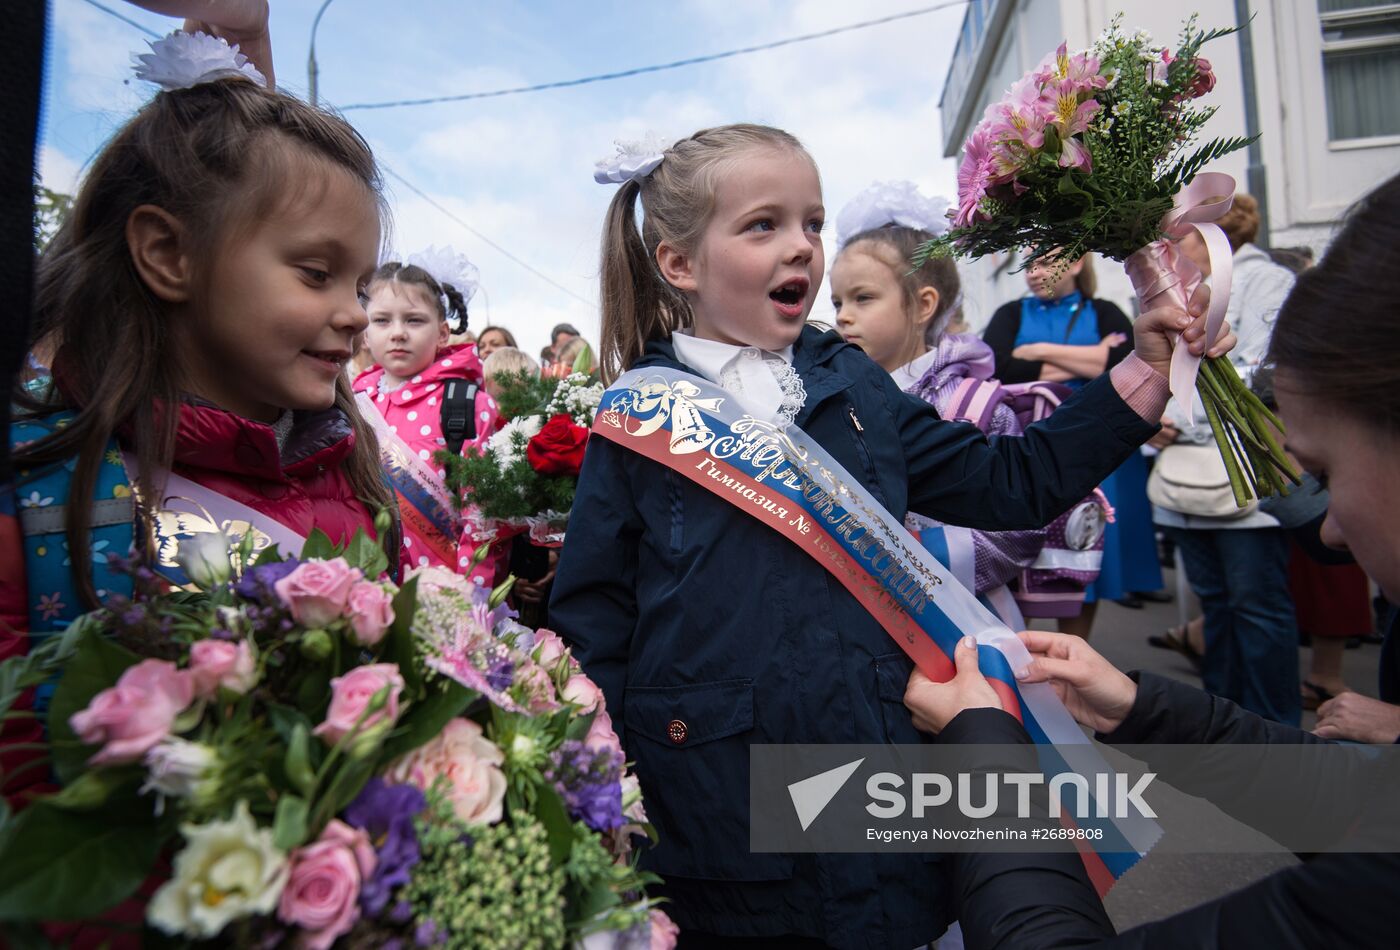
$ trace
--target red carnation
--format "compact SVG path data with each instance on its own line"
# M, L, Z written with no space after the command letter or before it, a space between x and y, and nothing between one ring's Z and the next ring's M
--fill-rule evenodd
M557 414L550 419L536 436L528 441L526 452L530 465L541 474L577 476L583 461L589 430L574 423L567 414Z

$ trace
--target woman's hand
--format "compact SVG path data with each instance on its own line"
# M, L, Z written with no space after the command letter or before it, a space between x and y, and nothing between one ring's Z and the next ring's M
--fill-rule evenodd
M1222 323L1216 341L1206 355L1204 348L1205 323L1209 304L1209 287L1203 284L1198 287L1189 304L1187 313L1168 307L1160 308L1142 313L1134 323L1135 354L1164 377L1169 377L1174 337L1179 335L1192 355L1222 356L1234 348L1237 341L1228 323Z
M1340 694L1319 706L1317 724L1313 731L1316 736L1331 739L1345 739L1363 743L1386 744L1395 743L1400 736L1400 707L1348 691Z
M1024 631L1018 635L1033 657L1031 663L1016 675L1021 683L1049 682L1069 712L1080 724L1104 733L1111 732L1121 724L1131 710L1136 697L1137 685L1089 646L1083 639L1072 635L1040 631Z
M275 87L271 42L268 22L270 12L268 0L164 0L130 0L135 4L151 11L170 16L186 18L182 29L189 33L201 32L224 39L231 45L235 45L266 78L270 89Z
M998 695L978 669L977 643L972 637L964 637L955 649L954 660L956 671L954 678L945 683L935 683L916 668L911 674L904 698L905 705L911 710L915 727L926 732L937 734L963 710L971 708L1002 708Z

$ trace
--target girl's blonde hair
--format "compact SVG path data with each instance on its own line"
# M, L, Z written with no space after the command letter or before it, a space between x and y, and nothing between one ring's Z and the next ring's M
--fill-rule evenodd
M92 164L64 224L38 261L30 342L52 348L54 383L42 401L19 389L14 402L36 414L67 407L77 413L70 424L16 452L15 468L22 471L75 460L65 526L78 595L86 606L96 607L89 547L93 492L106 447L116 431L140 433L132 445L140 465L139 496L155 497L154 480L173 463L178 413L161 409L179 404L182 368L175 358L169 309L144 283L133 265L125 231L129 214L141 204L156 205L178 218L191 236L202 271L226 243L238 239L280 202L319 186L335 168L361 183L383 213L380 174L366 141L342 118L246 80L230 78L160 93L115 134ZM335 403L352 426L356 443L344 466L355 495L372 512L392 505L393 497L383 478L374 432L358 414L349 382L342 374L336 383ZM150 536L151 512L138 508L138 539Z
M499 347L489 355L483 363L483 376L487 381L501 374L539 374L539 364L527 354L513 346Z
M949 256L929 256L917 269L911 264L921 246L934 239L934 235L924 230L891 224L857 233L847 241L838 256L857 251L869 254L893 269L901 290L902 302L906 313L913 313L917 308L919 290L930 286L938 292L939 298L932 318L925 329L923 343L930 348L936 346L949 323L961 318L961 282L955 262Z
M750 124L736 124L701 130L665 149L663 161L648 176L623 183L608 208L602 241L601 270L602 321L600 362L604 381L609 384L639 359L647 342L668 337L675 330L691 326L694 319L687 298L662 277L654 257L662 241L685 253L693 253L713 213L718 180L747 152L764 149L794 152L812 161L802 144L793 135L775 128ZM640 231L637 225L637 202L640 197L643 215Z

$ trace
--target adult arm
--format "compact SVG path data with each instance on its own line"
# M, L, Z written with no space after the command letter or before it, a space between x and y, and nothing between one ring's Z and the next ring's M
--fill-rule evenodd
M550 625L568 642L587 675L602 689L618 736L623 737L622 702L629 656L637 618L636 583L642 520L632 500L626 450L601 437L590 438L576 493L569 526L560 556L549 606Z
M994 352L996 376L1004 383L1019 383L1039 381L1042 377L1043 363L1039 360L1018 359L1012 356L1021 323L1021 306L1019 300L1004 305L995 312L983 334L983 339Z

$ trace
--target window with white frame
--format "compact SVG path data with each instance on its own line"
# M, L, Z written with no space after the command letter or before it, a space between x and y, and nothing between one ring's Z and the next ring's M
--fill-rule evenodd
M1322 34L1322 53L1330 141L1338 141L1400 136L1400 2L1384 3L1377 0L1318 0Z

